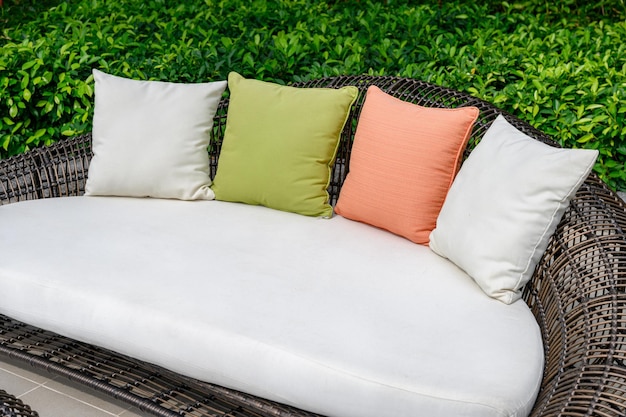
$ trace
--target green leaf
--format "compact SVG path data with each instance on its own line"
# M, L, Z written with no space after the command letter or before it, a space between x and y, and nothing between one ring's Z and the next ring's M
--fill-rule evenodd
M46 129L40 129L36 131L34 135L30 136L26 141L26 144L29 144L34 142L38 142L38 139L42 137L46 132Z
M11 142L11 136L9 135L4 135L3 138L2 144L2 148L6 151L7 151Z
M586 143L595 138L595 136L591 133L589 133L578 139L577 140L578 143Z
M23 77L21 81L21 88L24 89L28 86L30 79L30 78L27 72Z
M22 64L21 68L22 70L26 70L30 68L31 68L37 64L37 61L35 60L30 60L32 61L28 61L23 64Z
M592 93L597 94L599 86L599 82L597 78L594 78L590 89Z
M48 71L46 71L42 77L43 81L47 84L52 80L53 74L52 72Z
M72 47L74 44L74 42L68 42L61 47L59 51L60 55L64 55L68 49Z

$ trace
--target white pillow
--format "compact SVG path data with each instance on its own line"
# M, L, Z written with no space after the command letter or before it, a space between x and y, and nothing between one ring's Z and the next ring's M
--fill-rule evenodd
M132 80L107 74L94 69L95 89L95 101L92 136L94 155L90 165L85 195L104 195L169 198L187 200L215 198L210 186L208 147L213 120L219 102L226 87L226 81L192 84Z
M531 277L570 200L591 171L598 154L596 150L564 149L549 146L529 137L511 125L500 114L463 165L450 189L438 218L436 228L430 233L430 247L436 253L449 259L474 279L486 294L509 304L521 298L521 290Z

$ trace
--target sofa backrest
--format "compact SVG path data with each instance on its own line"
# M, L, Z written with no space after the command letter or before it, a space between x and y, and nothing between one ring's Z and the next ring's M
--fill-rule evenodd
M480 108L480 114L474 126L466 154L475 146L498 114L504 114L508 121L521 131L544 142L556 145L549 137L522 120L503 112L495 106L465 93L413 79L387 76L366 76L341 76L331 77L293 84L296 87L335 88L351 85L358 87L360 94L352 109L343 131L329 188L330 204L335 205L345 178L349 170L351 146L367 88L372 85L376 85L387 93L402 100L425 106L445 108L469 106L474 106ZM0 171L0 204L19 201L25 199L80 195L84 193L89 164L92 156L91 135L87 134L73 139L64 139L49 147L37 148L18 156L5 160ZM223 98L216 113L209 152L211 177L215 175L225 128L229 99Z

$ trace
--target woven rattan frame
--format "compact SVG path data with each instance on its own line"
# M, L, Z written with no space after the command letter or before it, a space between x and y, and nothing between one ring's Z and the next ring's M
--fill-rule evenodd
M0 417L39 417L39 414L35 411L33 411L29 405L25 404L21 400L1 389L0 390Z
M545 351L545 368L542 386L531 416L626 416L626 206L595 174L591 174L568 208L531 280L523 294L541 328ZM35 328L0 315L0 354L74 380L159 416L314 416L309 413L181 376L151 365ZM0 161L0 204L40 198L82 195L91 153L90 135L86 135ZM490 104L463 93L415 80L395 77L347 76L332 77L300 84L295 86L336 88L346 85L357 85L361 93L343 133L329 190L331 203L335 203L349 166L350 150L366 87L374 85L403 100L427 106L442 107L477 106L481 111L470 141L470 147L478 142L495 117L503 112ZM215 172L225 124L228 99L221 102L216 116L210 153L212 176ZM504 114L510 123L532 137L556 146L548 136L509 114Z

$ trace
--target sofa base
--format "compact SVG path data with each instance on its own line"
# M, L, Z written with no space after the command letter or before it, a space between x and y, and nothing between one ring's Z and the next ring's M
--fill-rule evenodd
M105 394L156 416L169 417L191 416L198 417L230 416L247 417L275 416L288 417L314 417L318 415L266 400L247 394L218 386L197 381L169 371L163 368L104 349L68 338L15 320L0 314L0 355L65 378Z

